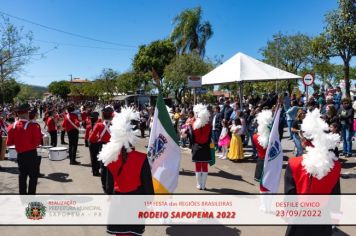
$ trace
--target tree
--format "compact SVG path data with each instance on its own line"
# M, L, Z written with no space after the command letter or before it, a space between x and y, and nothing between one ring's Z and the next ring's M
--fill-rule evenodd
M63 81L55 81L50 83L48 87L49 92L53 94L54 95L60 96L63 99L67 99L68 94L71 92L71 86L69 82L67 81L61 80Z
M39 48L32 46L32 32L24 33L22 27L18 28L12 24L10 22L8 18L2 17L2 22L0 22L0 89L2 96L5 95L4 89L5 81L15 78L15 74L21 70L25 64L29 62L31 57ZM2 97L2 101L6 100Z
M81 88L81 93L85 96L89 98L92 98L93 100L99 98L102 93L101 88L100 90L99 82L101 81L91 81L93 82L84 83Z
M179 55L168 65L167 65L164 71L164 80L165 84L164 85L166 90L174 91L175 98L181 103L183 94L187 87L187 80L188 76L193 75L203 75L207 73L214 68L211 63L206 62L196 53L192 53L184 55Z
M135 73L140 74L144 74L142 78L152 78L150 75L153 69L154 69L157 74L159 78L159 81L153 82L153 85L159 88L163 81L163 77L164 69L172 60L175 57L176 49L174 45L171 41L167 40L159 40L153 42L148 45L143 45L139 47L139 50L135 56L133 62L133 66Z
M1 102L2 104L7 103L12 103L14 98L18 95L21 89L19 84L17 83L15 79L10 78L10 79L5 80L2 85L1 94L1 98L0 96Z
M141 76L131 71L119 75L116 80L116 86L119 93L129 94L130 93L135 93L136 89L140 88L143 82L142 83Z
M23 102L28 100L36 98L39 98L43 95L38 92L40 91L35 91L34 88L28 85L24 84L19 84L20 88L20 90L15 99L15 100Z
M304 68L309 66L315 58L312 52L311 45L312 40L309 36L299 33L292 35L284 35L281 33L273 35L273 40L267 42L267 46L259 50L263 53L262 54L265 62L274 66L292 73L297 74ZM291 86L290 81L281 81L283 82L278 82L278 86L284 87L285 85L288 87L288 91L291 92ZM273 83L270 84L273 86Z
M328 62L324 62L326 63L319 63L314 65L313 68L313 72L315 73L315 77L322 81L323 84L334 85L336 85L337 81L336 75L337 73L337 66Z
M116 81L116 80L119 75L120 74L112 69L105 68L107 69L103 69L101 75L98 77L96 82L99 83L98 86L102 92L106 94L108 99L110 99L114 97L117 92Z
M192 9L187 9L182 12L174 18L173 22L175 26L171 34L170 38L175 44L177 48L177 54L184 54L195 51L203 58L205 54L205 48L207 41L212 37L213 33L211 24L207 21L201 22L202 15L202 11L201 7L197 7Z
M343 62L343 78L345 79L346 91L346 96L350 98L350 62L352 58L356 53L356 0L339 0L339 8L328 13L325 18L326 22L325 30L314 42L314 51L317 51L321 56L325 56L327 58L334 57L338 56L342 58Z

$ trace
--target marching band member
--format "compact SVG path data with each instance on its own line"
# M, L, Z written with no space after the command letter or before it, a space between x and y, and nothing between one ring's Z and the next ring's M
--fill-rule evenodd
M99 171L100 167L99 163L97 159L97 155L99 152L98 145L90 143L89 142L89 137L93 131L95 126L98 121L99 113L97 112L91 112L89 118L90 116L90 123L87 123L85 135L85 146L89 147L90 156L91 160L92 172L93 176L100 176L100 175Z
M68 134L69 144L69 152L70 164L73 165L77 165L81 162L77 162L76 159L77 145L78 147L79 132L80 124L78 116L74 112L75 108L73 104L72 104L67 107L67 109L68 113L64 116L64 120L62 126L67 133Z
M61 143L62 145L66 145L69 144L65 142L65 130L62 126L66 112L65 113L64 109L60 108L57 118L58 122L57 123L57 129L61 131Z
M268 145L271 126L273 121L272 112L271 110L264 110L259 113L258 112L257 117L256 116L258 126L257 127L257 133L254 134L252 139L256 147L257 151L257 155L258 159L257 160L254 178L256 181L260 181L262 174L264 165L264 161L267 147Z
M201 104L198 104L194 106L193 110L195 114L195 120L191 126L192 148L192 161L195 162L196 177L197 183L197 189L204 190L206 186L206 182L208 174L208 164L211 160L211 156L210 145L212 133L212 129L211 125L209 121L210 114L206 106Z
M320 111L316 109L311 112L308 112L301 126L303 138L302 146L306 147L306 153L301 156L290 158L285 173L285 194L306 194L310 195L317 194L340 194L340 179L341 165L333 151L340 139L340 135L333 133L328 133L329 129L328 125L320 117ZM296 236L301 235L305 236L312 235L332 235L332 225L291 225L287 227L286 235L291 236L291 235Z
M54 115L54 111L50 110L52 111L48 111L48 116L46 124L47 124L47 130L50 135L50 139L51 138L50 144L52 147L56 147L57 145L57 127Z
M92 152L91 153L93 167L93 175L98 176L99 176L99 163L97 160L97 156L100 151L102 148L103 144L105 144L109 142L111 137L110 130L111 122L113 118L113 113L114 111L109 105L102 110L102 115L103 121L101 122L97 122L94 127L93 130L89 136L89 140ZM101 176L102 186L105 193L106 175L107 168L103 165L100 166L101 172Z
M11 124L8 129L8 133L7 146L15 145L15 148L17 152L17 158L19 169L19 194L36 194L36 190L39 171L39 163L37 155L37 148L41 143L42 137L40 128L38 124L34 123L29 120L29 115L30 105L26 103L21 105L17 107L18 120ZM29 184L27 189L27 177L29 177Z
M104 145L98 157L108 169L107 174L106 192L109 194L154 194L154 192L150 167L146 153L142 153L134 150L133 146L137 140L136 134L132 129L132 125L131 121L139 118L137 113L136 113L130 108L123 108L120 113L116 113L113 119L111 129L111 138L110 142ZM145 229L145 225L107 225L107 232L111 234L122 235L142 235Z
M29 112L29 121L34 124L35 124L41 129L40 125L36 120L38 117L38 111L36 107L32 107ZM38 163L38 177L43 177L46 175L40 172L40 167L42 158L39 154L37 157ZM41 130L41 143L43 146L43 138L44 134Z

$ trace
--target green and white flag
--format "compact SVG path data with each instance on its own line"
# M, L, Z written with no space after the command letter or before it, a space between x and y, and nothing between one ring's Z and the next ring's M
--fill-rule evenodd
M154 117L150 135L147 155L151 165L151 169L155 193L173 193L178 183L179 169L180 165L181 153L178 143L178 138L166 108L165 104L161 95L158 95L154 113Z

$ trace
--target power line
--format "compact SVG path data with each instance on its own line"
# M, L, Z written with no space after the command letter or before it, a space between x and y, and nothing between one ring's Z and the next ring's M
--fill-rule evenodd
M48 26L38 23L19 17L0 11L0 14L26 22L43 28L54 31L69 35L80 38L84 39L98 42L108 44L114 45L122 47L135 48L137 48L137 46L130 45L117 43L108 41L101 40L86 36L74 33L69 32L59 29L49 26Z
M50 44L66 46L74 47L89 48L97 49L110 50L126 50L129 48L109 48L93 46L86 45L82 45L66 43L51 41L44 40L38 39L34 39L34 41L36 41Z

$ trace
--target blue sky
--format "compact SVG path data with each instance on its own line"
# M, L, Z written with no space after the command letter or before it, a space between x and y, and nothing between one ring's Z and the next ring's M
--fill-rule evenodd
M163 39L169 36L173 28L172 19L184 9L201 6L203 10L203 20L209 20L213 27L214 35L208 42L205 55L211 58L222 55L224 61L239 51L259 59L261 58L259 50L271 39L272 35L280 31L286 34L293 34L299 32L314 36L323 31L325 13L337 7L337 0L300 0L296 1L276 0L189 0L154 0L133 0L129 1L109 0L41 0L32 1L20 0L0 0L0 11L38 23L51 27L101 40L113 42L120 45L112 45L88 40L45 29L41 27L10 17L11 22L18 26L23 26L25 31L32 31L35 39L34 44L40 47L39 53L47 52L43 58L37 56L31 63L25 66L19 77L19 81L31 84L47 86L51 81L69 79L69 74L79 78L95 79L101 72L103 68L111 68L121 72L129 70L138 45L147 44L154 40Z

